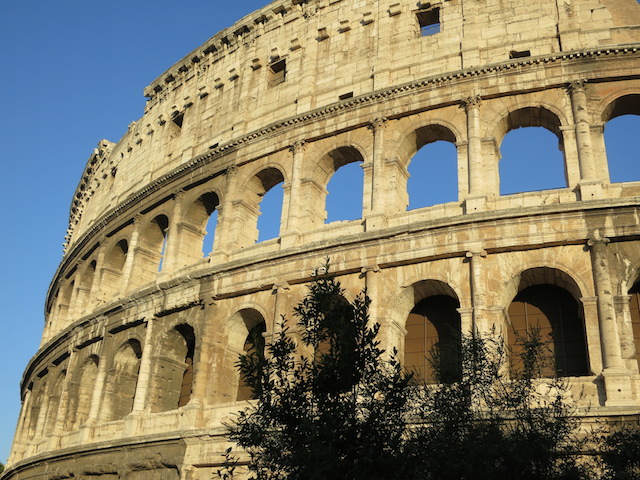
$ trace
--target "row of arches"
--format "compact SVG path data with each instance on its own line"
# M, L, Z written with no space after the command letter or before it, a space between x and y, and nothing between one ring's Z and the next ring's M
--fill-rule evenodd
M152 346L148 343L146 348L152 348L148 386L140 387L141 366L143 354L143 341L139 338L130 338L120 344L113 355L101 353L91 353L69 362L55 374L46 368L30 386L23 408L25 412L21 430L25 442L28 434L33 440L53 434L77 431L85 424L99 424L120 420L135 411L144 410L150 413L161 413L187 406L192 398L196 365L202 348L198 341L193 327L186 323L180 323L159 335ZM232 370L239 355L257 349L264 350L265 320L259 312L251 309L244 309L231 317L225 358L231 363L228 367ZM252 399L252 392L236 374L234 379L227 380L233 393L225 396L234 402Z
M218 362L216 369L203 372L201 358L214 358L210 351L203 357L203 344L195 327L177 318L171 327L157 333L145 333L153 336L153 341L144 341L144 334L129 334L110 356L95 349L65 363L56 371L45 370L34 380L24 407L26 413L22 422L23 436L31 431L35 438L42 438L54 432L74 432L86 423L97 424L121 419L135 411L166 412L186 407L194 396L196 382L213 383L224 389L226 401L243 401L251 398L251 392L239 377L235 365L239 354L264 349L266 336L271 335L263 314L252 308L243 308L228 319L222 339L215 348L223 348L226 367ZM503 336L509 353L511 371L520 369L519 356L522 338L533 331L539 334L544 346L542 376L575 377L595 375L588 337L580 287L569 275L557 269L539 267L521 271L517 285L513 285L513 297L504 311L503 323L496 325ZM427 383L456 380L462 375L459 353L461 335L470 328L462 317L461 300L449 284L436 280L424 280L410 286L412 304L404 322L404 335L397 343L405 367ZM620 332L624 337L633 338L633 358L637 367L640 355L640 280L628 291L629 331ZM436 373L431 357L437 351L441 369ZM144 348L150 348L148 367L142 367ZM204 378L208 375L225 379Z
M49 336L97 305L155 280L159 271L170 271L194 264L213 252L231 252L285 234L313 231L328 222L358 219L381 208L389 208L389 200L395 194L384 187L367 191L366 166L371 153L356 138L352 143L313 153L322 156L307 178L286 171L281 161L259 167L244 181L240 179L237 169L231 169L225 177L217 177L190 187L170 198L174 199L123 224L83 257L82 263L73 267L58 284L53 300L49 302ZM461 172L465 171L466 156L459 150L460 140L453 129L441 124L430 124L416 129L401 142L397 155L407 174L408 193L400 194L404 208L413 209L432 204L461 200ZM512 110L503 120L501 141L508 146L510 137L532 129L547 139L532 138L528 145L518 144L518 158L505 158L500 163L501 176L524 184L514 188L501 181L505 194L532 188L531 182L539 181L538 188L560 188L569 186L569 168L562 156L565 129L557 114L546 108L535 106ZM638 121L640 108L640 95L631 94L617 99L605 113L613 120ZM612 180L640 180L639 169L630 167L628 150L611 156L625 155L623 175L613 168ZM292 155L294 164L303 156L305 147L294 147ZM560 151L555 147L555 156L540 146L545 143L560 143ZM367 195L385 197L377 203L367 204ZM517 172L508 172L508 163L517 166ZM388 175L402 184L402 176Z
M511 370L514 374L522 369L523 342L533 335L539 336L542 346L540 352L542 359L541 372L544 377L574 377L591 375L583 316L578 301L566 290L555 285L541 284L528 287L519 292L510 305L507 313L506 340ZM458 380L462 374L461 365L461 326L458 301L453 297L445 295L435 295L422 300L412 310L406 322L405 355L405 365L420 379L431 384L439 380L447 382Z

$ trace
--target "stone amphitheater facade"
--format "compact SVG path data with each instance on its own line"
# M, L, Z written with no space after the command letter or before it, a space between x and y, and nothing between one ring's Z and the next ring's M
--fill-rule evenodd
M403 0L276 0L216 35L182 59L146 88L147 109L117 144L102 140L88 161L72 203L65 253L49 289L41 348L26 367L21 387L22 408L8 466L1 479L210 479L226 446L223 422L246 403L247 393L234 366L253 329L259 328L268 340L280 315L289 316L326 256L351 299L365 288L372 299L371 318L382 325L380 339L385 349L395 348L417 365L427 346L438 339L440 321L464 331L498 329L513 344L514 331L541 315L550 329L557 374L566 377L586 417L618 418L640 414L640 311L638 305L640 269L640 181L611 183L603 133L606 122L622 114L640 114L640 5L634 0L436 0L432 3ZM499 146L509 130L541 126L556 134L564 160L566 187L500 196ZM408 165L419 148L436 141L452 142L457 153L457 200L408 211ZM339 168L357 162L363 169L362 219L326 223L327 182ZM261 198L279 184L284 190L279 237L257 243ZM205 228L212 215L217 219L213 251L202 255ZM555 314L544 305L550 298L559 307Z

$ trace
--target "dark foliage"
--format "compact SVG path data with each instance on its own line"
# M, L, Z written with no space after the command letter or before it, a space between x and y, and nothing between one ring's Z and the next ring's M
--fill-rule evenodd
M603 446L601 456L603 463L604 474L603 480L640 480L640 424L623 426L602 437Z
M521 370L508 372L503 340L496 334L462 336L457 353L434 351L433 359L440 385L421 385L401 367L395 352L385 356L377 341L379 325L368 321L369 300L363 293L350 303L346 300L339 283L329 274L316 277L306 298L295 308L296 326L288 329L283 318L263 356L259 349L240 359L239 368L244 381L251 387L257 401L239 414L229 428L229 437L249 454L249 477L258 480L463 480L498 478L542 480L596 479L600 473L588 463L579 461L583 445L578 436L579 423L567 401L567 386L559 379L539 379L545 347L536 331L521 341ZM239 463L228 451L226 467L217 472L222 479L231 479ZM615 462L613 443L608 461ZM635 438L633 454L637 456L638 442ZM459 359L452 367L451 358Z

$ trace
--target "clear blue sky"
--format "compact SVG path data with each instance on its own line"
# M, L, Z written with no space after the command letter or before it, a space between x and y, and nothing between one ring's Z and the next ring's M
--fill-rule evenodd
M3 201L0 247L4 259L4 274L0 278L0 296L3 306L0 317L4 332L0 339L0 383L5 387L0 402L0 461L6 461L19 411L19 382L26 364L38 348L43 324L43 307L46 291L62 255L62 244L67 226L70 201L86 162L99 140L118 141L131 121L141 118L144 105L143 88L174 63L220 30L268 2L261 0L244 0L233 2L218 0L186 0L182 2L162 0L105 1L85 0L6 0L0 2L0 34L2 110L0 117L0 189ZM639 171L636 148L629 168ZM456 173L443 162L443 176ZM441 192L439 199L451 200L452 192ZM433 191L422 184L416 184L416 191ZM636 122L634 128L636 139L639 126ZM541 170L537 160L530 162ZM519 158L520 165L530 163Z

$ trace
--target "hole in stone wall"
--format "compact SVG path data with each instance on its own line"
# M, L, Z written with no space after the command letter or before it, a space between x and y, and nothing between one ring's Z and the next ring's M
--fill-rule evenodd
M172 121L177 127L182 128L184 117L184 113L178 112L174 112L172 115Z
M420 34L420 36L430 36L436 34L440 32L440 8L433 8L428 10L423 10L416 12L416 16L418 23Z
M519 51L513 50L509 52L509 58L511 59L527 57L531 56L530 50Z
M269 65L269 79L268 86L272 87L282 83L286 80L286 59L281 59Z

